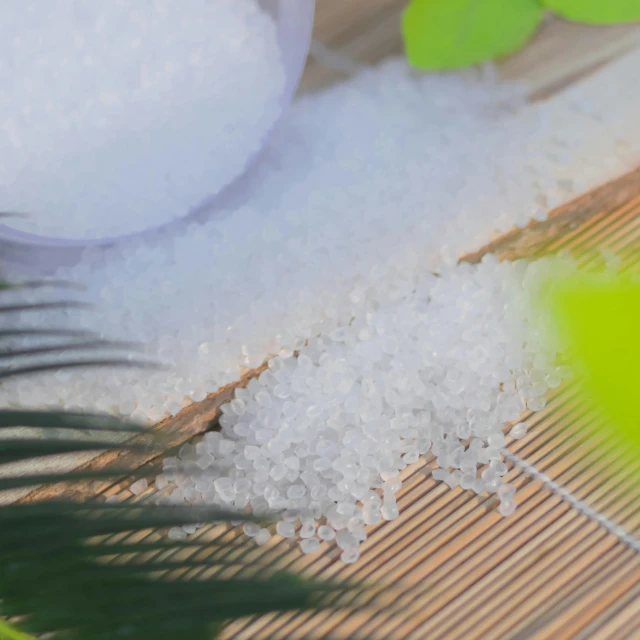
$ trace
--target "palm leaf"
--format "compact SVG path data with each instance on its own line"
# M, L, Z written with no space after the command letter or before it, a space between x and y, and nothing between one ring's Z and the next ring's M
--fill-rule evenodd
M8 290L19 290L32 289L53 288L59 289L62 288L82 291L86 288L74 282L66 280L51 279L34 280L28 280L16 282L3 282L2 288Z
M23 618L19 628L30 633L54 633L56 638L112 639L124 628L129 629L128 638L173 638L179 630L189 637L208 637L212 626L236 617L313 606L328 589L283 575L270 575L263 570L253 577L224 578L216 574L202 581L184 576L184 571L195 568L218 569L245 566L247 562L216 556L207 547L208 561L182 557L183 544L164 544L162 556L150 556L145 545L138 550L136 543L126 544L136 560L125 563L107 563L101 557L122 551L122 544L113 548L105 536L195 522L224 520L228 515L198 510L149 507L132 511L125 505L110 505L110 510L94 504L83 512L59 502L52 513L41 512L38 505L22 505L20 509L0 508L0 525L4 533L0 534L0 589L3 615Z
M20 313L32 311L36 311L60 309L83 309L91 308L91 305L73 300L63 300L61 301L44 302L34 303L19 303L0 305L0 314L16 313ZM11 290L11 289L3 286L3 290Z
M125 358L111 358L101 357L98 359L87 359L67 360L56 362L0 368L0 380L5 378L28 375L50 371L57 371L65 369L90 368L101 367L129 367L134 366L142 368L159 368L153 363Z
M132 450L141 450L142 446L127 444L114 444L113 441L79 440L58 438L54 439L28 438L5 439L0 448L0 465L9 463L54 455L60 455L92 451L125 449Z
M104 503L95 498L87 501L29 501L0 506L0 614L11 623L0 621L0 638L23 640L44 634L56 640L112 640L119 637L135 640L203 639L215 637L229 619L277 611L326 606L328 595L341 591L335 586L317 584L279 573L266 563L258 565L250 560L252 547L248 541L223 539L195 542L172 540L153 532L189 524L220 523L240 516L210 508ZM16 427L60 429L75 435L100 434L100 441L87 441L70 437L48 440L30 436L0 440L0 464L23 462L48 456L99 450L130 450L158 446L152 430L102 414L0 408L0 434ZM151 365L102 354L123 345L89 338L73 344L72 349L90 354L84 359L45 362L40 357L69 350L69 343L51 347L47 344L26 349L9 346L0 352L1 359L36 358L32 364L10 364L0 369L0 379L63 368L114 365ZM110 467L100 471L25 474L9 473L0 477L0 491L38 484L119 478L131 471ZM65 336L66 329L24 329L19 324L3 328L0 338ZM68 302L0 304L0 319L36 309L70 307ZM125 433L146 435L149 444L114 442L110 438ZM69 329L70 338L83 334Z
M136 347L135 343L100 340L87 340L85 341L74 341L50 345L46 345L18 348L0 349L0 360L9 360L21 357L37 356L72 351L94 349L98 350L107 348L112 349L132 349Z
M73 429L86 432L99 431L113 431L137 433L143 433L147 430L139 425L121 420L108 415L98 414L89 415L81 413L76 413L69 411L47 410L0 409L0 430L4 428L25 427L65 429Z
M50 328L46 329L34 328L14 328L10 329L0 329L0 339L23 337L70 337L87 338L96 337L97 334L89 331L60 328Z
M0 316L3 326L0 337L11 340L22 338L49 338L55 335L65 335L73 339L57 345L39 342L25 346L18 347L10 341L8 346L0 350L0 362L9 360L10 364L0 367L0 380L12 377L29 375L65 369L92 368L104 366L158 368L157 364L133 357L131 352L137 347L133 343L104 340L90 333L71 329L23 327L20 323L23 314L28 314L35 311L54 311L92 308L79 300L52 300L40 301L6 300L6 296L25 289L38 289L46 287L61 288L82 288L63 280L41 280L20 282L16 284L0 281ZM39 359L34 362L29 362L30 357L47 355L58 356L52 362ZM104 352L114 353L127 350L127 355L116 357L104 354ZM65 355L70 352L78 353L80 357L70 358ZM18 324L10 325L10 319L17 317Z

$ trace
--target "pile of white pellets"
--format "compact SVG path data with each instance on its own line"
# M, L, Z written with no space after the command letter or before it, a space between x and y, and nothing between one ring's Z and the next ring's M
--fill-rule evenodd
M154 423L238 379L246 368L258 367L270 354L286 356L317 335L325 335L408 293L443 259L476 249L499 233L545 216L550 208L629 170L640 162L640 135L634 135L640 91L636 78L640 55L635 52L548 100L525 106L520 89L495 83L492 79L447 74L416 76L398 59L325 91L297 101L247 186L244 201L235 203L204 224L185 227L181 233L154 242L118 245L98 264L86 262L56 275L86 286L77 299L94 303L94 309L24 315L18 319L27 326L74 326L141 343L144 355L167 364L164 370L73 371L9 381L0 386L0 401L5 404L49 405L102 410Z
M2 209L27 213L29 217L12 219L10 224L25 231L55 238L97 238L118 236L158 226L188 213L216 193L245 169L279 116L286 81L275 23L256 0L55 0L4 0L0 5L0 74L3 90L0 100L0 198Z
M299 539L306 554L335 537L345 562L355 562L368 524L396 518L400 472L429 452L437 457L435 478L465 489L498 494L504 516L514 511L513 488L504 482L504 429L511 423L513 437L523 436L522 411L543 409L546 392L571 373L556 360L562 345L556 345L531 303L549 262L498 263L489 257L481 265L456 264L456 258L504 232L547 216L549 209L634 167L640 159L640 136L634 136L640 92L636 79L640 54L634 53L549 100L527 106L522 88L503 86L490 77L445 74L417 76L397 59L325 91L299 100L248 183L244 201L231 203L216 217L155 241L118 244L101 260L59 270L57 276L87 286L77 298L96 303L93 309L44 310L15 316L24 327L71 326L140 342L143 354L166 363L165 370L71 371L2 382L0 405L95 409L151 422L173 415L269 359L269 368L223 408L220 433L210 433L194 446L185 444L178 457L167 459L155 486L166 501L282 514L277 533ZM271 533L247 523L245 532L264 544ZM172 529L170 536L182 539L194 529Z
M490 254L478 265L462 264L442 267L437 274L423 277L415 291L310 341L296 357L274 357L260 377L252 379L246 389L237 389L233 400L222 407L221 432L208 432L197 445L185 444L177 457L167 458L155 485L163 492L159 502L214 505L257 514L278 513L277 534L286 538L297 538L304 553L316 553L322 542L336 540L344 563L356 562L368 526L399 516L395 494L401 489L400 472L431 452L439 464L432 477L474 492L497 494L503 516L515 511L514 486L502 481L508 469L502 459L505 425L512 422L511 436L519 439L527 430L518 420L525 410L538 411L546 405L545 393L571 374L569 367L556 364L560 346L554 333L546 331L548 319L532 304L550 269L561 269L559 261L500 263ZM244 524L244 532L261 545L270 538L270 531L252 522ZM172 529L172 538L186 537L186 530Z

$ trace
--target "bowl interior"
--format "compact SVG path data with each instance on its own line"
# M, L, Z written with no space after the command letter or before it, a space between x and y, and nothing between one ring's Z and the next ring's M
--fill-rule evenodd
M224 193L248 173L290 104L297 88L306 60L311 40L315 5L315 0L258 0L263 9L272 15L277 25L277 33L286 75L286 85L281 100L282 113L264 138L258 152L249 158L244 173L238 176L216 194L205 199L200 205L185 213L182 217L158 226L134 233L111 237L90 239L73 239L46 237L18 230L5 223L0 223L0 245L21 245L34 249L42 254L38 262L45 264L49 262L68 264L77 261L85 249L91 247L109 246L117 242L143 237L148 234L180 224L187 218L206 209L210 211L215 210L218 199L224 199ZM0 260L5 259L9 251L0 256ZM46 252L51 254L49 260L45 256Z

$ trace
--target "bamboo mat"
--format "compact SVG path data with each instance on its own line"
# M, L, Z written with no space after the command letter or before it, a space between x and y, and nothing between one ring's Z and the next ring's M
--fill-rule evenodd
M335 549L310 557L274 541L273 548L282 549L283 565L321 579L349 579L370 584L374 592L350 609L338 612L276 616L230 626L228 638L398 638L487 639L640 638L640 556L608 531L511 463L506 479L517 486L518 511L507 519L498 515L496 498L449 488L431 478L434 461L428 459L403 472L403 488L399 495L400 519L371 528L359 562L349 567L338 562ZM551 395L544 410L528 417L529 432L523 440L507 443L510 450L630 533L640 536L640 503L637 499L635 469L611 442L602 439L603 425L595 412L579 401L575 387L568 383ZM640 272L640 171L611 186L556 211L552 219L504 238L489 248L501 258L532 257L569 249L582 264L597 266L599 255L594 250L604 248L616 251L623 261L623 270Z
M341 609L323 613L297 613L239 621L229 626L225 637L263 639L327 638L506 639L566 640L640 638L640 556L597 523L510 462L506 480L518 486L516 514L506 519L498 515L496 498L453 489L432 480L433 460L428 457L403 472L403 487L398 499L401 515L397 520L369 528L360 559L355 565L341 565L336 548L323 548L317 555L303 556L297 546L277 537L250 552L248 560L268 559L289 570L320 579L354 580L371 588ZM594 411L579 402L574 387L569 383L551 393L546 409L526 418L530 430L523 440L508 443L508 449L632 534L640 537L640 505L632 488L633 473L611 443L601 440L602 425ZM479 252L461 258L473 262L489 251L508 260L571 249L584 264L597 265L599 257L591 250L606 247L620 253L626 271L640 269L640 172L634 172L553 212L550 219L499 238ZM550 20L527 50L499 65L502 77L527 80L533 99L545 98L640 43L638 27L595 29ZM403 3L396 0L318 0L315 40L366 65L401 50L397 21ZM221 404L229 400L235 387L242 386L262 369L247 371L243 379L156 426L174 447L215 426ZM84 466L95 470L113 462L152 478L159 460L140 453L104 453ZM302 82L302 91L314 90L342 79L344 75L311 59ZM131 476L114 485L103 482L66 488L69 493L116 495L128 500ZM218 526L199 530L196 538L231 540L241 535L238 529ZM61 489L45 487L30 493L28 500L58 495ZM203 567L192 572L194 576L221 570ZM136 501L153 496L152 487Z
M253 548L243 560L268 561L281 568L321 580L355 581L370 588L354 602L342 602L344 608L320 613L296 613L235 622L227 628L226 637L262 639L328 638L509 639L563 640L640 638L640 556L601 525L510 462L506 480L516 485L518 509L509 519L499 516L497 498L450 488L432 479L433 459L429 457L403 471L403 487L398 497L399 519L370 528L358 563L346 566L338 560L339 550L325 544L317 554L304 557L297 546L275 535L266 546ZM573 384L566 384L550 394L545 409L525 418L530 430L524 439L507 443L509 451L530 464L628 532L640 537L640 504L634 491L635 469L603 435L603 425L593 410L579 401ZM474 263L488 251L503 259L534 257L569 249L582 264L597 267L601 259L595 249L609 248L622 258L624 272L640 272L640 169L553 212L549 220L503 236L477 253L461 258ZM162 425L176 446L216 424L217 406L231 396L230 388ZM89 465L96 469L115 461L152 478L160 460L152 458L129 458L100 456ZM75 494L100 493L130 499L130 477L115 484L78 485L69 489ZM220 540L244 539L238 528L221 525L200 530L197 539ZM194 576L216 572L252 570L208 567L191 570ZM32 493L30 499L50 497L59 489L42 488ZM147 500L155 494L152 487L136 500ZM197 558L212 562L213 556Z

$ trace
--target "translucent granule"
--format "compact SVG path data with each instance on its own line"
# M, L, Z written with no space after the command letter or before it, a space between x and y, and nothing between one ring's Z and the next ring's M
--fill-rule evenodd
M346 549L340 554L340 559L346 564L351 564L356 562L359 558L360 554L357 549Z
M254 538L256 544L261 545L265 544L271 537L269 530L265 528L261 528L257 534Z
M542 409L546 404L546 400L542 397L531 397L527 402L527 406L530 410L534 411L538 411Z
M521 439L526 435L527 431L527 425L523 422L519 422L513 426L509 432L510 437L517 439Z
M502 500L510 499L515 495L516 489L513 485L506 483L500 487L497 493L498 497Z
M281 536L287 538L295 536L295 526L291 523L285 521L277 522L276 528L276 532Z
M317 532L318 536L321 540L328 541L335 539L336 535L335 531L330 527L326 525L323 525L318 528Z
M515 501L509 498L505 498L500 503L499 510L500 514L506 517L510 516L514 513L516 509L516 505Z
M174 527L168 530L168 537L173 540L186 540L187 536L186 532L182 528Z
M139 495L143 493L147 489L148 485L148 481L143 478L136 481L130 485L129 490L135 495Z
M261 530L261 528L257 523L253 522L246 522L243 526L243 530L246 535L250 537L254 537L258 535Z
M313 537L314 538L308 538L304 540L300 543L300 548L304 554L311 554L317 552L319 549L320 542L317 538Z

